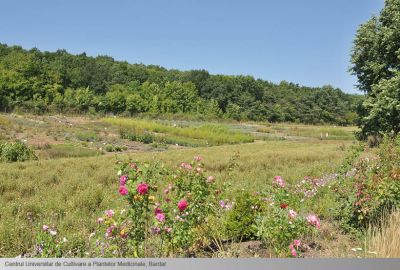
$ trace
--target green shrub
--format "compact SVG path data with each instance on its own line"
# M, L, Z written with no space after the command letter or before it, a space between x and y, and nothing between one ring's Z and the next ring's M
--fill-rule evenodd
M386 211L390 211L394 208L400 206L400 145L398 139L393 139L385 138L376 151L376 156L359 158L354 164L354 175L340 179L336 186L338 206L335 212L337 217L341 222L343 228L348 231L360 231L364 229L372 223L378 222Z
M107 144L105 148L106 151L109 152L113 152L114 151L114 147L110 144Z
M228 215L225 228L226 228L226 233L228 237L234 240L247 240L256 238L257 231L254 225L255 225L256 218L260 210L260 202L258 199L247 192L246 192L239 195L236 199L235 205Z
M99 141L99 139L98 135L94 132L81 132L76 135L76 136L79 140L88 142L92 142Z
M31 149L25 144L19 141L17 141L13 143L7 142L0 142L0 161L5 162L9 162L24 161L28 160L37 159L36 155L35 155L33 150Z

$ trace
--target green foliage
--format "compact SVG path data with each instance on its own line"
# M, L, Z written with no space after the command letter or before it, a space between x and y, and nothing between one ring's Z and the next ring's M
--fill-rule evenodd
M76 134L76 136L79 140L87 142L92 142L99 141L99 138L96 132L92 131L87 131L89 132L80 132Z
M13 143L11 142L0 142L0 161L5 162L11 162L24 161L28 160L37 159L36 155L35 155L33 150L31 149L25 144L19 141Z
M261 207L259 199L247 192L243 192L243 193L237 196L233 209L229 212L226 223L225 230L226 228L226 233L231 239L238 240L247 240L256 238L257 230L255 227L256 218L259 212Z
M386 134L391 133L397 134L400 130L399 122L400 108L399 98L400 94L400 90L399 86L400 78L399 74L400 68L399 56L400 46L399 42L400 30L400 0L386 0L385 5L379 16L375 16L359 27L355 40L352 55L352 66L351 70L358 78L360 90L367 92L367 98L363 104L359 107L359 113L362 117L358 125L363 129L359 135L360 139L366 139L368 135Z
M119 171L119 191L127 203L127 207L116 213L112 210L106 210L104 215L98 219L100 227L97 233L95 254L99 256L122 256L145 257L151 255L167 256L188 253L199 239L198 230L207 222L206 218L215 215L215 183L208 181L202 171L204 165L200 162L201 158L197 158L192 163L182 163L180 167L175 170L156 163L147 163L141 164L130 162L122 164ZM158 188L164 188L164 193L158 192ZM148 252L153 245L152 253Z
M354 113L361 96L347 94L330 86L315 88L303 87L293 83L283 82L276 84L246 76L211 75L205 70L180 71L167 69L157 66L148 66L116 61L108 56L88 57L85 53L78 55L72 55L63 50L55 52L42 52L36 49L27 51L19 47L0 44L0 110L7 111L15 109L42 114L48 112L95 113L133 114L142 113L155 115L168 113L172 114L197 115L208 118L217 118L224 117L228 119L278 122L329 123L346 125L354 123Z
M346 230L355 231L364 229L372 223L379 222L383 214L395 208L400 206L400 145L398 140L386 138L377 151L378 156L373 158L361 157L354 163L353 174L340 180L337 184L336 189L337 200L339 204L336 210L337 216Z

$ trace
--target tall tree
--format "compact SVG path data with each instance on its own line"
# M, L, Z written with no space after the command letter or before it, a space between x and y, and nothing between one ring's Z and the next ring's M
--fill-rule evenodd
M369 135L375 135L385 133L392 133L397 134L399 131L398 126L399 124L396 118L400 111L399 101L394 97L399 96L400 87L395 88L398 84L400 67L400 0L386 0L385 5L379 16L375 16L360 26L357 32L352 53L351 63L352 62L351 72L357 76L359 84L359 89L365 92L367 97L360 110L361 118L359 124L362 130L360 134L360 138L365 138Z

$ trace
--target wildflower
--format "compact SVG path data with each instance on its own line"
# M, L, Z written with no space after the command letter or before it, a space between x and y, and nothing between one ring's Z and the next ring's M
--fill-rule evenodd
M50 235L54 236L57 235L57 231L53 230L49 230Z
M108 237L112 237L114 231L116 227L115 225L112 225L106 229L106 233L105 236Z
M47 232L49 230L49 226L47 225L43 225L42 228L43 231Z
M281 203L280 206L281 209L286 209L288 206L289 205L285 203Z
M163 194L168 194L170 190L171 189L167 188L166 189L165 188L163 192L165 193Z
M109 218L110 218L114 215L114 211L111 209L105 211L105 215Z
M118 176L121 176L122 175L122 171L120 169L117 173ZM99 150L101 151L103 149L100 148Z
M120 185L123 186L125 185L128 179L129 178L125 175L122 175L120 178Z
M148 192L149 185L146 183L140 183L137 187L137 191L139 194L144 195Z
M101 224L102 223L104 222L104 218L101 217L97 219L97 223Z
M182 162L184 163L181 163L180 167L181 165L181 168L188 170L192 170L192 166L190 164L186 163Z
M275 176L274 179L273 184L278 186L282 188L286 187L285 186L285 181L283 180L281 176Z
M171 233L172 229L173 228L167 227L169 228L165 228L165 232L167 233Z
M64 237L62 241L63 243L67 243L68 241L66 237Z
M297 216L297 212L293 211L295 210L290 209L288 214L290 218L296 218Z
M317 228L321 227L320 226L320 222L319 218L315 215L313 214L309 214L311 215L308 215L306 219L309 224L315 226Z
M155 196L149 196L149 200L152 201L156 200L155 199Z
M161 222L161 223L165 221L165 214L163 213L157 213L155 218L160 222Z
M128 194L128 188L127 190L126 186L121 186L120 185L119 190L120 195L124 196Z
M199 167L197 167L196 170L197 173L200 173L201 172L201 168Z
M155 215L160 214L158 213L163 213L162 209L158 207L154 209L156 210L154 211Z
M210 183L211 183L215 181L215 177L213 176L208 176L207 178L207 182Z
M135 163L131 163L130 166L132 169L136 170L137 168L137 164Z
M223 210L226 206L226 204L224 200L221 200L219 203L222 209L223 207Z
M195 156L194 159L196 162L200 162L203 158L200 156Z
M184 199L182 199L182 200L178 202L178 207L180 211L184 211L188 206L188 202Z
M120 237L124 239L126 239L128 237L128 233L126 228L124 226L120 231Z
M301 245L301 241L297 239L296 238L293 242L296 247L299 247Z

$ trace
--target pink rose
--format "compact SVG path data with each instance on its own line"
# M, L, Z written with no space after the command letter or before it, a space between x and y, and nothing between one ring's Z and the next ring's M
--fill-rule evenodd
M120 195L124 196L129 194L127 193L129 193L127 188L125 187L127 186L121 186L120 185L119 190Z
M215 181L215 177L213 176L208 176L207 181L209 183L211 183Z
M301 241L297 239L296 238L293 242L296 247L299 247L301 245Z
M295 218L297 217L297 212L293 211L295 210L290 209L288 214L290 218L294 219Z
M163 213L157 213L155 218L160 222L164 222L165 220L165 214Z
M140 183L137 187L137 191L139 194L144 195L148 192L149 185L146 183Z
M285 186L285 181L283 180L281 176L275 176L274 179L273 184L278 186L282 188L286 187Z
M122 175L120 178L120 184L121 186L125 185L128 179L129 178L125 175Z
M309 214L311 215L308 215L306 219L307 219L307 222L311 225L315 226L317 228L321 227L320 226L320 222L319 218L315 215L313 214Z
M178 202L178 207L180 211L184 211L188 206L188 202L184 199L182 199L182 200Z

